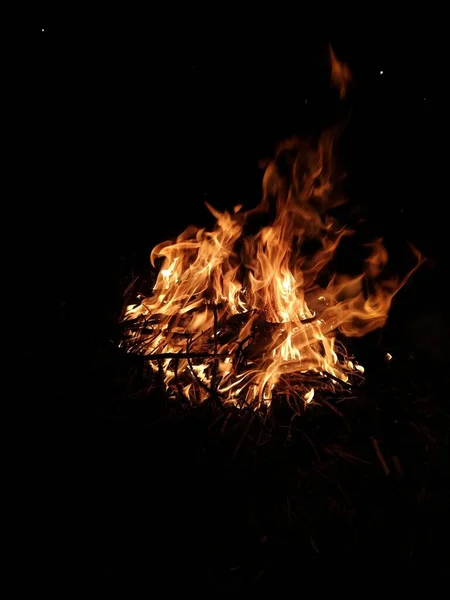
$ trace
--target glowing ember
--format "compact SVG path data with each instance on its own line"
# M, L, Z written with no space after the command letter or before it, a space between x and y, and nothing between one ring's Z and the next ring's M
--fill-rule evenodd
M256 407L269 404L275 395L282 395L288 402L309 404L320 389L334 392L362 375L363 367L348 357L339 335L358 337L384 325L394 295L409 278L384 280L381 275L388 258L381 239L370 244L362 272L358 276L340 275L332 271L331 263L341 240L354 232L338 224L328 211L343 202L335 184L339 181L333 165L334 133L326 132L314 146L295 138L279 144L274 160L265 169L262 199L258 207L243 213L238 205L232 213L218 211L206 204L218 222L212 231L190 227L175 240L161 243L152 250L151 262L162 261L152 295L127 308L125 319L129 325L127 346L130 351L147 356L153 370L162 377L169 395L183 395L193 403L198 403L213 395L225 402ZM276 208L274 221L253 235L246 235L244 229L250 219L269 210L274 203ZM343 98L350 73L346 65L340 65L332 53L332 76ZM415 250L418 268L421 259Z
M304 398L307 403L310 403L312 400L314 396L314 388L311 388L311 390L305 394Z

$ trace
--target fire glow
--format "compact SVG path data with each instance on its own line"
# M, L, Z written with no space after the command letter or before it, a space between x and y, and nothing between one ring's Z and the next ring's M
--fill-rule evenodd
M256 208L245 211L237 205L232 212L220 212L207 204L217 223L212 231L190 226L174 241L166 241L156 246L151 253L151 263L162 260L152 295L128 306L124 318L127 329L126 348L131 352L144 356L170 396L182 396L194 405L214 396L223 402L255 407L268 406L275 396L284 397L291 405L312 404L319 391L334 393L361 377L364 370L347 352L343 341L345 337L359 337L384 325L394 296L421 262L420 254L413 249L418 263L404 278L382 277L389 256L380 238L369 244L361 273L355 277L332 272L332 262L341 241L354 233L330 215L330 210L344 202L339 192L340 177L335 168L334 157L336 134L329 130L314 143L292 138L279 144L273 160L266 166L262 186L262 200ZM343 99L351 72L331 54L332 79ZM256 234L246 235L245 225L270 211L276 213L270 225L262 226Z

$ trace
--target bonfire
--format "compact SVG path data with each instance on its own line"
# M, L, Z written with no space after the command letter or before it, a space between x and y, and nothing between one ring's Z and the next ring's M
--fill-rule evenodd
M240 204L231 211L221 212L205 204L217 221L211 232L191 225L176 240L161 242L151 252L151 265L159 268L151 295L139 297L126 307L123 319L126 330L124 345L128 352L142 356L170 397L181 397L196 405L211 397L219 402L258 409L270 405L275 397L284 398L296 411L312 403L321 393L334 394L355 385L363 378L364 368L346 349L346 338L364 336L385 324L393 298L421 262L421 255L412 247L416 266L403 276L387 277L385 271L389 256L381 238L367 244L361 272L356 275L336 272L334 258L341 242L355 232L337 220L334 209L346 201L341 191L342 177L336 167L335 155L339 128L324 132L317 140L288 139L279 144L273 158L266 163L262 184L262 199L257 207L245 210ZM340 99L344 99L351 76L348 66L339 62L330 49L332 82L338 87ZM266 223L255 233L247 234L248 226L266 215ZM274 216L267 225L267 215Z

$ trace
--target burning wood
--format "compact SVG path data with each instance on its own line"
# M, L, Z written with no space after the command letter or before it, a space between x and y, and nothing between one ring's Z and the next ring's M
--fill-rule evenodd
M128 333L125 344L128 350L143 357L160 376L169 395L183 395L195 404L211 396L236 405L258 407L269 404L276 394L306 404L313 402L317 391L337 392L362 377L363 368L348 355L341 336L361 336L384 325L393 297L420 263L421 256L416 252L417 264L404 279L382 277L388 256L381 239L369 245L361 274L354 276L339 274L332 269L332 262L341 241L354 233L348 227L340 225L329 210L345 202L337 187L340 179L334 164L335 131L323 133L316 144L294 138L278 145L275 157L266 167L263 181L262 200L256 208L244 212L239 205L232 213L218 211L206 204L217 221L213 231L189 227L174 241L162 242L151 253L151 263L162 260L152 294L127 308L124 318ZM276 208L274 221L253 235L246 235L245 227L251 217L266 212L273 204ZM342 98L350 77L348 67L340 66L332 53L333 80L339 87Z

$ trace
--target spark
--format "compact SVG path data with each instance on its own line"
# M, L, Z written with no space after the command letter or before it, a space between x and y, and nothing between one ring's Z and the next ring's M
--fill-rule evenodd
M386 352L385 358L387 361L391 361L393 357L392 356L389 352L387 354Z

